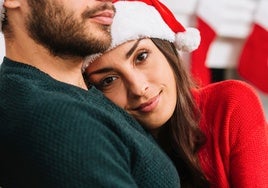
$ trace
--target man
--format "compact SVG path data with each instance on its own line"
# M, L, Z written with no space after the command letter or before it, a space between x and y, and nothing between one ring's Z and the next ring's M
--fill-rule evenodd
M0 187L7 188L35 187L40 188L54 188L115 187L119 188L134 187L179 187L179 180L176 170L168 158L158 147L149 134L122 110L118 108L105 98L94 88L87 89L80 70L85 56L106 50L110 44L110 27L114 13L114 9L110 0L4 0L5 13L2 25L6 46L6 54L0 70Z

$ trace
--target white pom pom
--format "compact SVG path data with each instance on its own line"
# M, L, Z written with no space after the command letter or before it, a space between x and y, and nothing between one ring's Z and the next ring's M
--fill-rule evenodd
M4 4L4 0L0 0L0 31L2 31L2 21L4 20L5 16L4 14L5 12L3 5Z
M186 31L184 32L180 32L176 34L175 41L175 45L179 51L180 50L186 52L191 52L198 48L199 45L201 40L200 33L198 29L194 28L186 28Z

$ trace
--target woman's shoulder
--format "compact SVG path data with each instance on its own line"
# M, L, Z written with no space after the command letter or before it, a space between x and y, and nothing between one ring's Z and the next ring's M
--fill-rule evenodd
M240 100L248 99L248 97L258 99L258 95L257 92L254 87L247 83L243 81L237 80L226 80L224 81L218 82L210 84L204 87L197 89L197 94L198 96L201 100L206 98L210 100L214 99L223 101L230 100L237 100L242 101Z
M244 81L236 80L227 80L219 82L210 84L204 87L202 87L193 91L193 95L197 105L201 110L201 111L214 110L221 108L227 110L235 109L239 108L260 109L261 112L262 106L261 101L256 89L252 86Z
M236 91L236 90L240 91L241 89L244 90L251 91L255 91L255 90L251 85L244 81L238 80L226 80L222 81L210 84L202 88L199 89L204 90L217 90L219 89L223 91Z

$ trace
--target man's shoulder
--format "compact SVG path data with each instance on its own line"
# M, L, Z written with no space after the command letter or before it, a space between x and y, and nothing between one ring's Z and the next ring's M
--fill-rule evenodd
M0 78L0 103L1 105L0 110L3 116L4 116L8 119L15 118L19 122L23 122L26 124L27 121L41 125L48 123L62 123L66 125L75 123L96 122L99 116L108 118L106 114L109 114L107 107L109 106L102 95L94 91L88 91L63 83L59 82L40 72L33 70L33 77L30 76L31 70L29 72L20 74L12 72L10 74L6 74Z

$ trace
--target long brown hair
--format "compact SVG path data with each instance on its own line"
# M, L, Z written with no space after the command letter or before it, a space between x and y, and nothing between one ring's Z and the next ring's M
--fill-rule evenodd
M181 179L181 183L182 187L209 187L209 183L200 166L198 158L197 152L205 143L206 138L200 129L198 124L199 120L199 112L195 104L191 91L194 85L185 67L182 62L178 53L173 43L163 40L155 38L151 38L153 42L163 54L165 56L174 72L177 88L177 103L173 115L161 128L158 136L156 139L159 144L172 160L176 167Z

